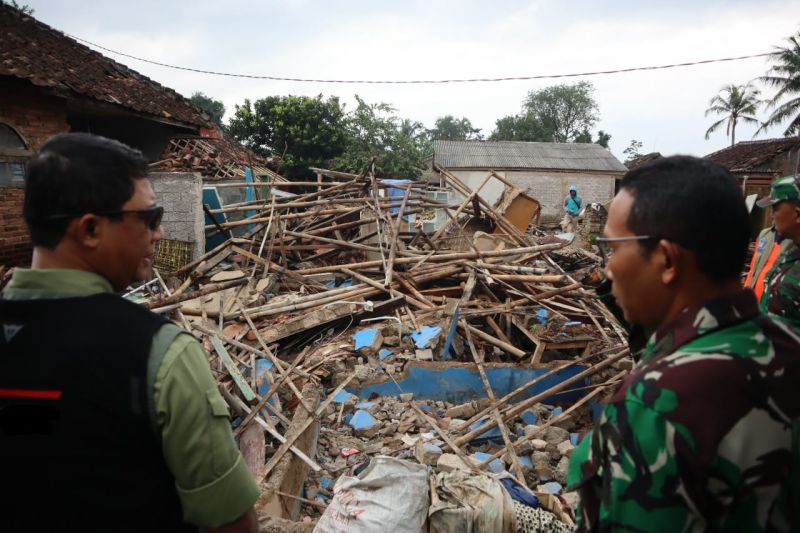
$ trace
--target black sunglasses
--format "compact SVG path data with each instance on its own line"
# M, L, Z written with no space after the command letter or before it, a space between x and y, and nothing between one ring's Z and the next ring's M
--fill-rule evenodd
M126 210L106 211L99 211L90 213L98 216L115 217L130 213L135 213L145 224L151 231L156 231L162 222L164 211L163 206L157 204L146 208ZM71 219L83 216L83 214L56 214L48 217L47 220Z

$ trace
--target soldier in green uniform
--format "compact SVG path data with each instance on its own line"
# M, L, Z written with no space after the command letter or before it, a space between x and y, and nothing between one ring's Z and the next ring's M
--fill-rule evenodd
M773 182L769 197L763 198L756 203L761 207L772 206L773 223L779 235L791 241L779 257L765 279L763 295L759 303L762 311L782 316L800 326L800 179L796 176L786 176Z
M24 214L34 246L32 269L17 269L0 297L0 466L5 487L0 504L0 522L5 531L198 531L253 532L259 528L253 506L260 492L233 440L227 408L217 388L204 351L196 339L172 323L114 294L148 274L157 240L163 239L162 210L146 176L147 164L141 153L113 140L86 134L61 134L48 140L27 166Z
M611 205L603 239L597 241L607 260L605 268L614 295L627 321L652 332L633 370L603 408L592 432L585 436L571 456L568 487L579 492L578 528L582 531L800 531L800 335L783 319L760 313L753 292L740 286L739 277L748 244L748 214L739 188L726 170L707 160L680 156L666 158L627 172Z

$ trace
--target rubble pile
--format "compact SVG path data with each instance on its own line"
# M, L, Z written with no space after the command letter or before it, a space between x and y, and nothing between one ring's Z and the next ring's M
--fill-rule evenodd
M463 195L464 201L450 206L430 199L423 182L385 183L368 174L359 176L314 168L321 178L317 183L261 183L260 191L276 184L294 190L210 212L218 217L205 229L210 234L245 228L167 279L157 278L129 295L157 313L167 314L201 338L211 356L210 363L232 415L235 434L251 471L263 485L257 511L311 527L333 498L337 481L366 462L389 457L428 467L431 481L452 472L508 474L566 523L572 496L564 493L567 461L581 431L590 426L592 405L631 368L624 332L590 287L598 277L595 256L551 235L524 233L531 220L516 225L449 174L448 185ZM437 208L446 212L450 222L428 235L413 218ZM227 212L247 212L244 219L229 223L221 216ZM430 505L442 505L447 496L434 489Z

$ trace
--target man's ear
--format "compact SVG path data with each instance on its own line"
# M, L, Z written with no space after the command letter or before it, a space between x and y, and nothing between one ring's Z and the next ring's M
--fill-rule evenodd
M684 254L682 248L672 241L662 239L658 243L654 254L657 254L657 259L660 263L662 270L661 276L663 284L668 285L674 282L680 273L681 263Z
M99 244L101 235L103 231L104 222L101 218L91 214L86 214L71 221L67 229L67 235L73 239L77 243L87 248L96 248Z

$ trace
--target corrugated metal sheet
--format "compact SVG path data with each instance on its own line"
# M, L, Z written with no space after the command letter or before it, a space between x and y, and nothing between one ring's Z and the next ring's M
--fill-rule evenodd
M596 144L572 143L466 141L434 141L434 163L444 168L505 169L555 170L583 170L626 173L627 169L608 150Z

